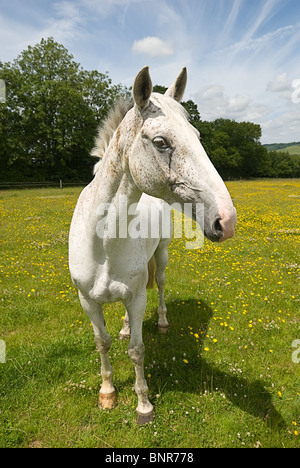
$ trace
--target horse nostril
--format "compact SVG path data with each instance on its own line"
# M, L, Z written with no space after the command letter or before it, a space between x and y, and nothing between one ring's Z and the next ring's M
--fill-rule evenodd
M213 225L213 229L218 237L221 238L223 235L223 229L220 222L221 220L221 218L217 218L214 223Z

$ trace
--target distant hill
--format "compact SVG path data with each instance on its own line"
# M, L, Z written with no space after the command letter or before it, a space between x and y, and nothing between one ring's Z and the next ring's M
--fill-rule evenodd
M282 143L268 144L264 145L270 153L271 150L272 151L279 151L288 152L289 154L300 155L300 142L295 142L291 143Z

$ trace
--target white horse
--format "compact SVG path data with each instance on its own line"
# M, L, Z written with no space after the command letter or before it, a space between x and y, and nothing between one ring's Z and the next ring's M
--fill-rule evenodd
M116 395L112 380L113 371L108 356L111 340L105 328L102 304L122 301L127 311L121 336L130 336L128 353L135 367L136 378L135 389L138 397L137 422L143 425L154 418L153 407L148 398L148 389L144 374L144 359L145 349L142 338L142 326L147 300L146 286L153 267L148 272L148 263L154 256L156 264L156 279L159 290L160 304L158 309L160 329L166 330L168 325L164 298L165 270L168 260L169 236L162 236L161 221L157 236L129 235L134 226L139 231L143 214L153 213L152 207L156 206L157 220L167 204L180 203L190 203L193 207L193 216L196 220L196 207L198 203L204 204L204 235L212 241L223 241L235 235L236 211L225 185L213 166L200 143L199 133L189 122L185 110L179 103L186 87L187 73L185 67L165 95L152 92L152 84L148 67L144 67L136 76L133 87L133 101L131 105L119 105L113 112L99 134L93 154L102 159L96 164L94 180L81 192L72 220L69 242L69 263L72 280L78 289L82 307L92 322L96 345L101 357L102 383L99 398L99 407L111 409L116 405ZM146 219L153 223L150 214Z

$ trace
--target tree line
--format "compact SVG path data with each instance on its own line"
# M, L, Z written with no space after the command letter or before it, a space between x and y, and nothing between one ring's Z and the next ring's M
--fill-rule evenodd
M6 99L0 101L0 181L57 181L88 182L92 177L92 170L95 160L90 155L97 129L118 97L131 95L130 89L118 84L114 86L107 72L87 71L82 68L64 46L55 42L53 38L48 38L33 47L29 46L12 62L0 63L0 79L6 83ZM202 144L217 169L224 179L256 177L300 177L300 156L293 157L286 153L270 152L260 143L261 127L251 122L238 122L227 119L218 119L213 122L202 121L197 105L191 100L182 103L190 115L190 121L200 131ZM155 91L163 92L166 88L156 85Z
M269 151L260 141L262 133L260 125L249 122L238 122L227 119L218 119L213 122L203 122L200 120L196 126L199 129L202 136L202 142L213 163L220 173L225 179L268 177L269 178L300 178L300 155L292 155L285 151Z
M118 96L129 92L120 85L113 85L107 73L100 73L96 71L86 71L78 64L64 46L55 42L52 38L44 39L34 47L30 47L21 53L19 57L11 63L0 63L0 79L4 80L6 85L6 100L0 106L0 180L11 181L26 180L45 181L57 180L84 181L90 180L95 159L89 156L92 149L97 128Z

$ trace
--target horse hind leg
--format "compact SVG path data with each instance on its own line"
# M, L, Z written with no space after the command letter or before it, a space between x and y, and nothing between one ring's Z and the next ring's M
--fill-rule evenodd
M126 341L124 340L130 339L130 324L129 317L127 309L125 315L123 322L123 326L119 334L119 339L122 341ZM149 260L148 265L148 278L147 289L151 289L154 287L153 282L154 284L155 263L155 261L154 256Z
M130 325L128 311L126 310L125 316L123 322L123 326L119 334L119 339L122 341L124 341L130 338Z
M88 298L87 298L80 293L79 296L82 307L87 314L92 324L95 336L95 340L96 346L100 354L101 362L101 368L102 384L100 390L98 404L102 409L111 409L116 406L117 400L115 390L112 381L113 370L109 360L108 354L111 344L111 339L105 328L105 322L102 307L101 305L96 304Z
M168 263L168 251L169 241L162 241L159 245L154 255L156 264L156 272L155 277L159 292L159 301L158 314L159 318L158 323L158 331L161 333L168 333L169 324L167 320L167 309L164 296L164 290L166 279L165 270Z

